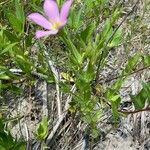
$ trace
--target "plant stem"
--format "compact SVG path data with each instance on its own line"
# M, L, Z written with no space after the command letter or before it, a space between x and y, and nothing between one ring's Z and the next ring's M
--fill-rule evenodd
M139 0L136 1L136 2L129 13L126 14L126 15L121 22L114 31L108 40L107 42L106 40L106 43L103 48L102 53L99 58L98 63L97 71L96 72L95 82L96 84L99 78L99 73L101 66L102 62L104 59L104 57L105 59L109 51L109 49L107 49L107 45L112 41L113 37L118 30L122 25L128 17L128 15L129 17L131 13L132 14L134 12L135 8L139 2Z
M117 110L121 113L126 114L133 114L145 111L150 111L150 107L147 107L147 108L135 110L133 111L127 111Z

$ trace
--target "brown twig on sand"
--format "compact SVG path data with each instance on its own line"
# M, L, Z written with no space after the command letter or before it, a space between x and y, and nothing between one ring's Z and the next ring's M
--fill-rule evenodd
M121 113L126 114L133 114L145 111L150 111L150 107L147 107L145 108L132 111L127 111L117 110Z
M134 71L129 74L128 75L129 76L144 70L147 69L149 69L150 67L150 66L146 66L146 67L141 68ZM109 79L107 79L103 82L106 83L110 82L119 78L122 78L126 76L126 75L119 75L121 76L116 76L116 77ZM98 82L100 82L99 80Z

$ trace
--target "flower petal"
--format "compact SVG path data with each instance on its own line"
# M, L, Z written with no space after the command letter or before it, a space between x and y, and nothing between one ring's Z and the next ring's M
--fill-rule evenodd
M40 14L38 13L33 13L29 15L28 18L35 23L44 28L50 30L52 25L51 24L49 21Z
M43 30L37 30L35 34L37 39L38 38L39 38L50 35L54 35L57 34L58 30L45 31Z
M59 10L57 4L54 0L45 0L44 4L43 8L44 6L44 11L47 16L50 20L51 21L55 20L53 21L55 21L59 19Z
M67 19L71 5L73 1L71 0L66 0L66 1L63 5L61 9L60 15L60 19L63 24L65 24L67 21Z

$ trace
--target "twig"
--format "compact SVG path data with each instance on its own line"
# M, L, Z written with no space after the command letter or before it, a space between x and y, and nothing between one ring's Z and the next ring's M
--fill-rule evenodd
M82 146L82 142L80 140L72 150L77 150ZM82 139L81 138L81 140L82 140Z
M129 76L144 70L147 69L149 69L150 67L150 66L146 66L146 67L141 68L132 72L127 76ZM126 76L127 75L122 75L109 79L108 79L103 82L106 83L110 82L119 78L122 78ZM100 82L99 80L98 82Z
M146 111L150 111L150 107L148 107L146 108L132 111L127 111L117 110L121 113L126 114L134 114L140 112Z
M70 94L67 98L67 101L66 101L64 113L62 113L56 124L53 128L51 132L48 136L46 142L47 146L49 144L54 136L60 125L66 116L68 112L67 109L68 111L69 105L70 100L71 102L72 97ZM74 93L76 89L75 86L76 85L74 85L71 90L72 93Z
M30 136L28 128L25 122L24 126L26 135L27 147L28 150L32 150L31 149Z
M57 92L56 97L57 101L58 113L58 118L61 118L62 110L60 98L59 82L59 76L58 72L54 66L53 62L51 61L48 54L46 50L44 50L44 53L48 62L48 64L54 76L56 87L56 94Z
M43 112L43 116L47 116L48 118L48 95L47 86L47 82L45 81L43 81L43 89L42 87L43 93L42 91L43 94L42 95L43 101L42 99L43 103L43 107L42 105Z
M40 73L38 73L34 71L32 71L31 74L32 75L35 77L39 78L43 80L43 79L47 79L48 77L47 76ZM13 68L8 70L13 73L18 75L25 74L25 72L24 72L20 69Z
M113 37L116 33L120 27L121 27L124 22L128 17L131 13L132 14L135 8L139 2L139 0L136 1L136 2L129 13L126 14L126 15L121 22L114 31L106 43L103 48L102 55L101 53L100 58L98 62L98 65L96 73L95 83L97 83L99 76L99 72L101 64L102 59L103 61L104 53L105 55L107 51L106 50L108 44L112 41Z

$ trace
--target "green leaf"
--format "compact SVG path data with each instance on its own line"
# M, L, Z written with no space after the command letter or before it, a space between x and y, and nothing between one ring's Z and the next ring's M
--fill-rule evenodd
M70 57L74 62L75 63L79 65L82 63L82 58L83 58L76 48L73 44L74 43L70 43L71 47L71 50L70 48L72 55L71 53Z
M9 80L11 78L4 72L0 72L0 80Z
M123 72L122 71L122 75L127 75L132 72L141 59L141 54L140 53L136 53L135 55L128 58L127 63Z
M12 13L8 13L7 16L12 27L16 32L22 33L23 31L23 26L24 26L22 22L16 17L18 16L16 16Z
M105 93L106 98L111 102L112 100L112 102L116 102L120 97L117 93L115 89L111 89L109 87Z
M14 140L12 136L9 131L4 131L4 129L1 133L0 131L0 145L1 145L7 149L12 149L12 148L14 145Z
M144 94L144 90L140 90L142 91L137 95L130 95L132 101L135 107L135 109L142 109L145 105L146 99L146 95Z
M114 84L110 87L113 89L117 91L120 89L125 79L125 78L122 77L118 79L113 83Z
M38 124L36 128L36 132L35 135L37 139L42 141L45 140L46 136L47 138L48 132L48 122L47 117L43 117L42 121Z
M61 37L60 37L62 41L66 44L68 48L68 52L70 57L70 61L71 60L73 64L78 65L80 65L82 63L83 57L77 49L73 42L72 41L70 37L70 35L68 31L67 30L64 30L60 33Z
M8 39L9 40L13 43L19 42L19 40L17 36L13 33L8 31L9 30L5 30L4 33L5 35Z
M104 39L108 39L111 35L112 31L112 26L111 19L107 19L104 26L103 30L101 34Z
M4 49L0 52L0 56L1 55L5 53L11 51L9 50L13 50L11 49L18 43L14 43L10 44Z
M93 138L97 138L99 135L99 130L95 128L92 128L92 132L91 135Z
M121 42L122 36L122 28L119 28L115 34L114 34L113 38L109 44L108 45L109 49L110 48L117 46L119 46L117 45Z
M32 34L29 33L26 37L25 41L26 47L30 47L32 44Z
M21 69L27 73L31 73L32 68L33 66L29 60L24 56L18 55L16 55L15 58L15 60L17 64Z
M90 83L93 79L95 75L94 64L93 66L91 62L90 61L87 67L87 70L83 71L83 76L84 80L86 83Z
M4 148L4 147L0 145L0 150L6 150L6 148Z
M118 120L119 116L118 108L121 100L120 95L117 94L116 90L108 88L105 94L106 99L108 99L110 101L112 110L113 116L116 122Z
M25 21L25 16L24 12L23 5L20 1L21 0L15 0L16 16L19 20L20 20L23 25Z
M86 28L87 29L85 29L81 32L81 36L82 40L86 43L90 38L95 28L95 23L93 23L89 24Z
M143 85L142 83L143 87L142 90L136 95L130 95L132 101L135 107L135 109L140 109L144 108L146 100L149 104L150 102L150 94L149 96L150 90L150 83L144 83L143 81Z
M147 96L148 101L150 104L150 82L148 83L143 82L143 84L142 82L143 88L145 92L145 93Z
M120 95L115 95L113 96L112 96L110 100L114 102L116 102L120 97Z
M66 83L61 82L60 84L60 88L63 92L68 93L70 92L70 85Z
M80 27L82 22L81 19L81 15L82 9L78 10L72 9L70 12L70 14L68 22L69 26L70 26L75 29L79 28Z
M144 65L146 66L150 66L150 55L146 54L148 55L143 56Z
M39 6L35 4L30 4L32 3L28 4L33 8L33 10L38 12L42 14L43 12L42 8Z
M113 32L112 23L111 24L111 19L107 19L104 25L102 32L98 33L96 37L96 42L94 43L98 46L97 47L98 52L100 48L102 48L104 43L109 39Z
M25 146L25 142L19 141L17 141L16 139L15 144L13 148L13 150L26 150Z

